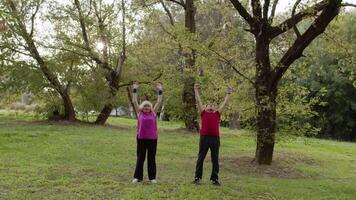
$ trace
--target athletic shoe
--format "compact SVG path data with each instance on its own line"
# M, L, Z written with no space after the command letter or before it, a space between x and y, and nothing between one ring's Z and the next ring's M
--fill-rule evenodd
M201 180L201 178L198 178L196 177L193 182L195 184L199 184Z
M153 184L157 184L157 180L155 179L153 179L149 181L151 182L149 183Z
M220 180L215 179L217 180L211 180L211 182L213 185L220 186L221 185L219 181Z
M132 181L133 184L135 184L143 181L136 178L135 177Z

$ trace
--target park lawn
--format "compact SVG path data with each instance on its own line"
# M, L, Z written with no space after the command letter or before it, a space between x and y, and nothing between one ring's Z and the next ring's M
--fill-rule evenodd
M233 131L222 128L220 163L220 178L223 186L218 187L210 184L209 179L211 167L209 155L205 163L203 182L200 186L192 184L199 137L179 130L181 123L175 122L159 122L159 140L157 156L158 185L151 185L146 182L136 185L131 183L135 162L136 143L135 138L135 120L124 118L110 118L110 126L97 126L81 124L55 123L37 121L29 114L0 113L0 199L260 199L356 199L356 144L352 143L323 140L299 138L289 141L279 142L275 148L275 158L272 166L265 166L259 167L251 163L254 154L255 142L252 132L246 131ZM147 180L147 172L145 166L145 177Z

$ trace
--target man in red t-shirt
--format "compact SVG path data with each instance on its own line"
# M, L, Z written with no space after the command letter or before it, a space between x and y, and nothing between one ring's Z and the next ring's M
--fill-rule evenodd
M199 183L202 177L203 169L203 163L207 153L210 148L211 154L211 158L213 167L210 179L214 185L220 185L218 176L219 170L219 160L220 134L219 130L220 122L220 117L223 112L226 105L229 99L229 97L233 89L229 87L227 90L225 98L222 104L217 108L216 104L210 102L205 105L204 106L202 102L199 94L200 84L195 84L194 88L197 105L198 110L201 114L201 122L200 137L198 158L197 160L196 167L194 183L197 184Z

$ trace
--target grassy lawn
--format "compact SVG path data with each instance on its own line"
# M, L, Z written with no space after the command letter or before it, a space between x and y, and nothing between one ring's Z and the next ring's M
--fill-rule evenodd
M278 143L275 149L275 158L272 166L259 167L251 163L254 154L255 140L251 133L247 131L233 131L226 129L222 129L220 160L220 176L222 183L221 187L214 186L209 183L209 179L211 167L209 155L205 163L203 183L197 186L190 183L193 179L199 136L179 131L180 123L159 122L159 139L157 157L157 177L159 182L156 186L146 183L135 185L131 184L135 161L136 142L135 137L135 119L113 118L109 120L110 124L116 126L99 126L38 122L29 115L0 112L0 199L261 199L356 199L356 144L352 143L300 138L292 141ZM145 179L148 173L145 166Z

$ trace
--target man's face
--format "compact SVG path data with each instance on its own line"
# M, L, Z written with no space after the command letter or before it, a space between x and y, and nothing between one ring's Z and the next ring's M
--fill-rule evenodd
M216 103L210 102L209 101L206 105L205 111L208 112L215 112L216 110L216 106L217 108Z

